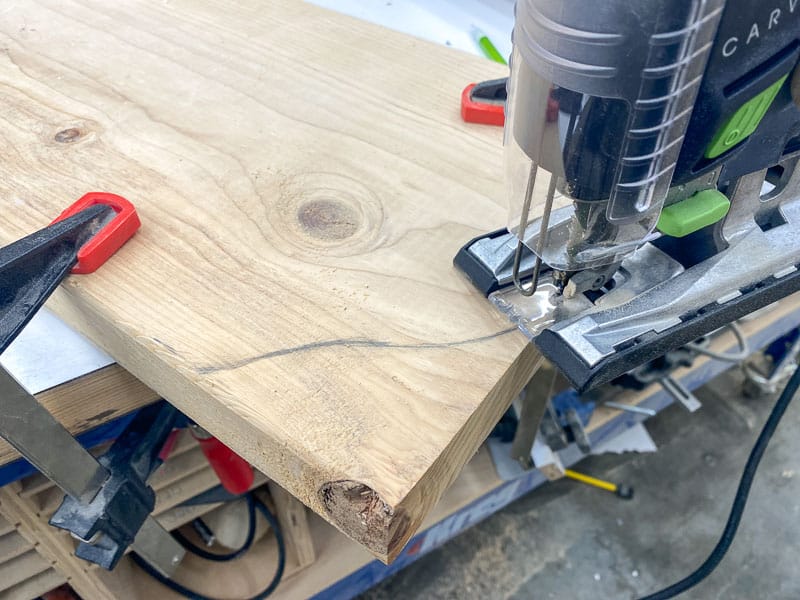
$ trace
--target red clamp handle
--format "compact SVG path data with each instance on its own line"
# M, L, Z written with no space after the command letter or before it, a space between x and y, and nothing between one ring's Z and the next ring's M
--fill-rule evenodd
M71 272L75 274L85 274L94 272L112 256L140 227L141 223L134 207L129 201L118 195L105 192L91 192L86 194L60 214L52 223L61 221L94 205L102 204L111 207L117 215L86 243L79 250L77 254L78 262Z
M159 453L158 458L164 463L169 457L177 443L178 437L182 430L178 429L174 429L169 435L163 445Z
M198 426L191 426L190 430L192 435L197 441L208 462L217 475L223 487L229 492L236 495L242 494L248 491L254 482L254 472L250 464L217 439Z
M503 126L505 121L504 106L501 104L495 104L475 101L472 97L472 92L477 84L473 82L462 90L461 101L461 115L464 122L499 126Z
M500 126L504 126L505 122L505 115L503 103L494 103L483 101L477 101L473 99L472 93L477 84L471 83L462 91L461 100L461 113L463 121L473 123ZM546 117L547 122L554 122L558 120L559 110L559 103L551 97L548 98Z

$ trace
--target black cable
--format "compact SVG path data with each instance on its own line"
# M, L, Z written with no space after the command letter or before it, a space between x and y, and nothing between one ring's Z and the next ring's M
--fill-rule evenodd
M233 560L241 556L247 552L252 544L256 533L256 514L255 501L250 493L245 496L247 502L248 518L248 528L246 540L240 548L229 553L221 554L211 552L201 547L196 545L177 530L172 533L173 537L189 552L207 560L218 562L224 562Z
M717 544L708 557L695 571L683 579L659 591L644 597L640 600L666 600L686 591L699 583L714 571L729 549L739 526L757 468L769 442L787 408L800 386L800 366L798 366L783 390L762 429L746 463L725 528Z
M265 518L273 530L278 550L278 560L275 573L272 580L266 588L248 600L261 600L269 596L277 587L282 577L285 565L286 551L282 534L277 519L266 506L259 499L254 499L254 506ZM162 575L134 552L131 556L135 563L147 573L165 586L191 600L216 600L189 589L181 584Z

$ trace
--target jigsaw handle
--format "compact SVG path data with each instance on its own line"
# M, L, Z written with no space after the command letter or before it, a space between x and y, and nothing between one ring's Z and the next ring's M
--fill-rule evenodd
M506 127L506 156L510 203L509 230L555 270L574 271L615 263L644 243L655 227L664 203L725 0L639 0L634 10L629 0L602 0L588 9L585 0L520 0L517 4ZM555 206L552 216L527 226Z

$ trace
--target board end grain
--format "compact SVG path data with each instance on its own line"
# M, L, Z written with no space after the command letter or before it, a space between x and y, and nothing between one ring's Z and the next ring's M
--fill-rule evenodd
M319 497L332 522L340 529L365 546L383 562L388 563L399 553L414 530L411 526L412 520L403 508L396 508L385 502L375 490L360 482L349 480L342 480L325 483L319 490Z

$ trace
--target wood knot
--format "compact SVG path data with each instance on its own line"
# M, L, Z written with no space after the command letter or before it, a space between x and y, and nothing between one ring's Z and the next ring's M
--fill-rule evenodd
M297 215L299 223L307 233L317 238L325 240L340 240L350 237L356 233L360 224L360 216L351 206L332 200L318 199L304 203L298 208Z
M284 252L291 254L299 250L305 255L350 256L367 252L380 242L380 235L384 220L383 208L377 196L361 182L342 174L332 173L305 173L282 179L278 182L277 198L267 206L268 218L277 236L272 241ZM274 194L274 191L264 191L263 195Z
M72 143L80 139L83 135L80 129L76 127L69 127L71 128L64 129L58 132L54 136L54 141L61 143Z
M57 129L50 124L43 124L40 134L44 143L48 145L56 146L60 145L79 146L93 141L102 130L100 124L95 121L87 119L75 119L65 122L63 121L56 125Z

